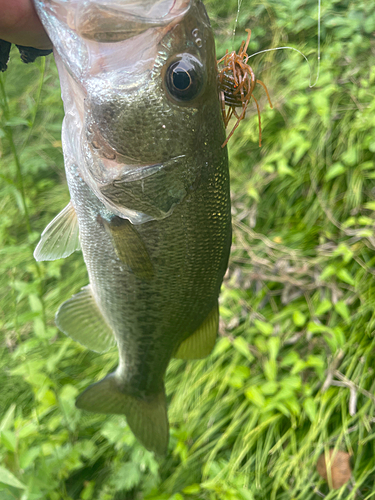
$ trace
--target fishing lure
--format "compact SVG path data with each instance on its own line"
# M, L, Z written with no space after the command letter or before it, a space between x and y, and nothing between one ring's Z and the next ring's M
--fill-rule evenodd
M258 83L264 88L271 108L273 108L269 93L265 84L260 80L255 77L253 70L248 63L249 56L247 50L251 36L251 29L245 29L248 33L246 41L242 41L238 54L233 50L230 54L227 50L225 55L217 61L219 72L218 76L220 100L225 127L227 127L232 116L236 117L237 121L222 145L223 148L226 145L241 121L245 116L247 108L252 97L257 108L259 123L259 147L261 147L261 120L259 104L253 93L257 83ZM237 112L236 108L242 108L241 114ZM220 70L221 64L225 66ZM227 111L226 106L229 108Z

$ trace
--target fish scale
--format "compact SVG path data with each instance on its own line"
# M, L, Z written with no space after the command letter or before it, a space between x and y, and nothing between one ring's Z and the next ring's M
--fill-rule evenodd
M227 182L224 175L220 184L210 181L216 177L214 173L206 179L209 186L202 185L187 203L176 207L172 215L161 221L153 221L136 226L140 236L145 242L156 271L156 276L150 281L139 280L130 269L120 269L125 267L117 257L106 232L96 219L95 214L108 212L83 181L74 176L68 177L70 191L79 221L81 245L95 297L105 317L115 333L124 362L124 374L119 374L123 379L128 369L133 377L126 382L133 387L142 386L140 372L148 372L151 382L150 391L158 389L171 355L176 348L176 339L181 341L195 331L209 313L216 301L228 258L228 232L230 225ZM151 335L159 360L158 364L149 363L146 351L147 340ZM205 235L201 235L200 229L204 223ZM133 363L139 361L137 369L133 369ZM140 349L143 356L134 355ZM171 248L169 243L172 237L174 244ZM221 232L215 227L220 222ZM218 197L216 192L221 192L222 196ZM74 203L80 199L83 203ZM205 206L201 210L199 204Z
M65 109L62 141L71 203L46 227L34 256L41 261L66 256L78 248L78 237L91 283L59 307L56 317L56 324L63 332L90 349L103 353L116 343L120 359L116 371L88 388L77 399L77 407L89 411L124 414L131 429L145 447L160 454L166 453L168 442L168 424L164 378L171 357L191 359L206 357L214 346L218 328L218 296L228 262L231 240L230 194L227 150L221 146L226 138L218 94L216 59L212 31L202 1L173 0L167 17L153 18L151 24L128 12L134 6L114 0L86 2L83 11L77 10L77 2L62 0L37 0L37 9L55 47ZM141 47L134 69L126 65L126 54ZM91 15L89 24L79 17L80 12ZM141 60L147 48L154 59ZM110 34L111 15L118 31ZM175 67L185 76L182 80L174 76ZM66 30L65 39L59 36L64 25ZM68 57L75 46L72 64ZM117 49L119 56L118 64L113 54ZM155 51L148 44L156 43Z

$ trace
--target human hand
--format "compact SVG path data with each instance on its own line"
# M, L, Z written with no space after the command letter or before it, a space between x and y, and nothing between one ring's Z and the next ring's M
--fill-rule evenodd
M23 46L32 47L39 49L52 49L52 44L38 17L32 0L0 0L0 39Z

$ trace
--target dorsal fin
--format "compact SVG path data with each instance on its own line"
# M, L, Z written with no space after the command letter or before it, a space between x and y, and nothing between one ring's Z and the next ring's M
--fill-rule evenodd
M69 202L67 206L49 223L43 232L40 240L34 252L34 258L38 261L45 261L54 260L67 257L68 256L75 251L80 249L78 221L75 210L71 202Z

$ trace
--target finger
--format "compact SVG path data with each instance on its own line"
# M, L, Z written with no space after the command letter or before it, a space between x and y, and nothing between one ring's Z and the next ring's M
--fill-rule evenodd
M12 0L12 3L7 0L0 0L0 39L2 39L16 44L41 49L48 49L52 48L52 44L38 17L33 4L32 0Z

